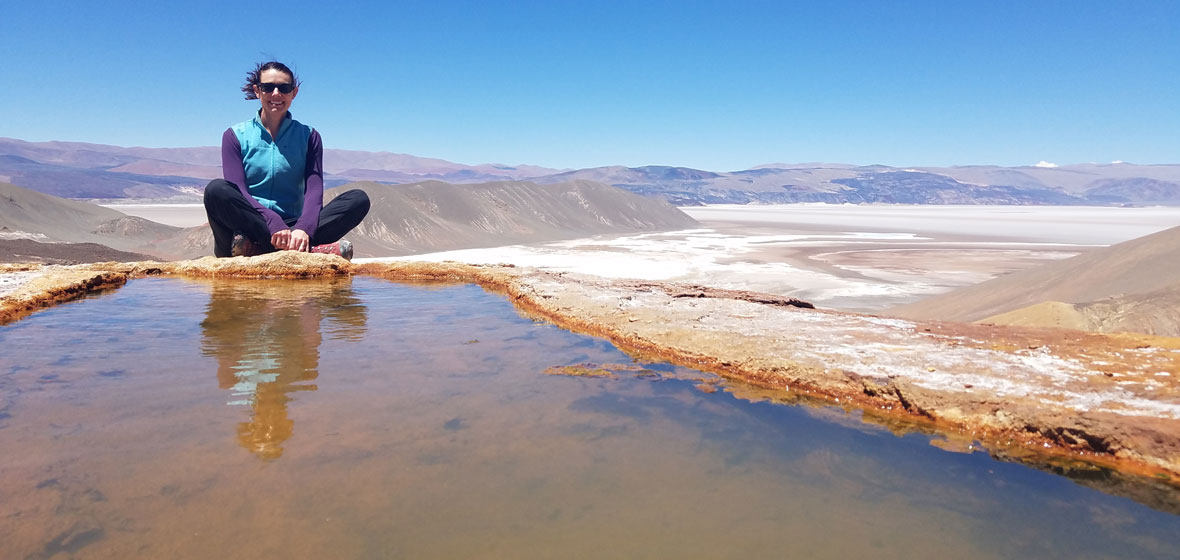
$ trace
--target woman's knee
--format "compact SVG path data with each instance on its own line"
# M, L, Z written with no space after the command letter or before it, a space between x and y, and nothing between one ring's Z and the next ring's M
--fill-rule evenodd
M203 196L203 200L206 205L213 203L224 201L233 196L237 191L237 187L221 178L212 180L206 187Z
M369 197L365 191L358 189L355 189L344 192L336 198L342 201L348 209L349 213L359 213L362 217L368 213L371 205Z
M358 189L353 190L357 195L357 201L356 203L359 210L367 214L370 208L371 204L369 197L365 191Z

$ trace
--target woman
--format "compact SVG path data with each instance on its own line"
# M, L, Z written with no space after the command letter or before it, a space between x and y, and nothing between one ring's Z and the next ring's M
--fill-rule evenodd
M299 83L291 70L279 61L261 63L249 73L242 89L247 100L260 99L261 107L255 118L232 126L222 136L222 178L211 181L204 192L204 202L214 239L214 253L217 257L250 256L280 250L333 253L351 259L351 244L340 239L363 220L371 205L365 192L358 190L345 191L323 207L322 141L317 131L293 119L289 109L299 90Z

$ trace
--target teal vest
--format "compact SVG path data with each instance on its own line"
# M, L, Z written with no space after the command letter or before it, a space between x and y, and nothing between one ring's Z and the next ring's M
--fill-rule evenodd
M313 129L293 119L289 111L279 130L277 138L272 138L257 116L253 119L236 124L231 127L239 142L248 191L262 205L274 211L284 219L298 218L302 212L305 189L305 176L308 153L308 141Z

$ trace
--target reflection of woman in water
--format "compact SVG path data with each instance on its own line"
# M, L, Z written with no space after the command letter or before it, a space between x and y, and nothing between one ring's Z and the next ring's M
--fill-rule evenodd
M336 197L327 206L323 206L322 141L317 131L293 119L289 109L299 91L299 82L290 68L279 62L273 61L260 64L248 74L242 90L248 100L260 99L261 107L254 118L231 126L222 135L222 178L211 181L204 192L204 203L214 239L214 254L219 257L248 256L280 250L332 253L351 258L351 244L340 239L362 221L369 209L369 199L362 190L351 190Z
M238 439L241 445L263 458L274 459L282 454L282 443L292 436L294 421L288 418L287 405L294 391L311 391L317 388L312 382L318 378L319 347L322 339L320 324L324 316L338 325L332 336L356 339L365 329L365 309L354 296L348 279L329 282L278 282L256 281L241 282L221 281L213 284L213 291L202 326L202 352L218 359L217 377L220 388L232 390L228 405L251 406L251 419L238 425Z

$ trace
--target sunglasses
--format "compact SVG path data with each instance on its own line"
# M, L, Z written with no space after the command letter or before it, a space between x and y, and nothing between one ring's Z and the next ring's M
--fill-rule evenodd
M284 83L280 84L263 82L256 85L265 93L272 93L277 88L281 94L289 94L294 90L295 86L289 83Z

